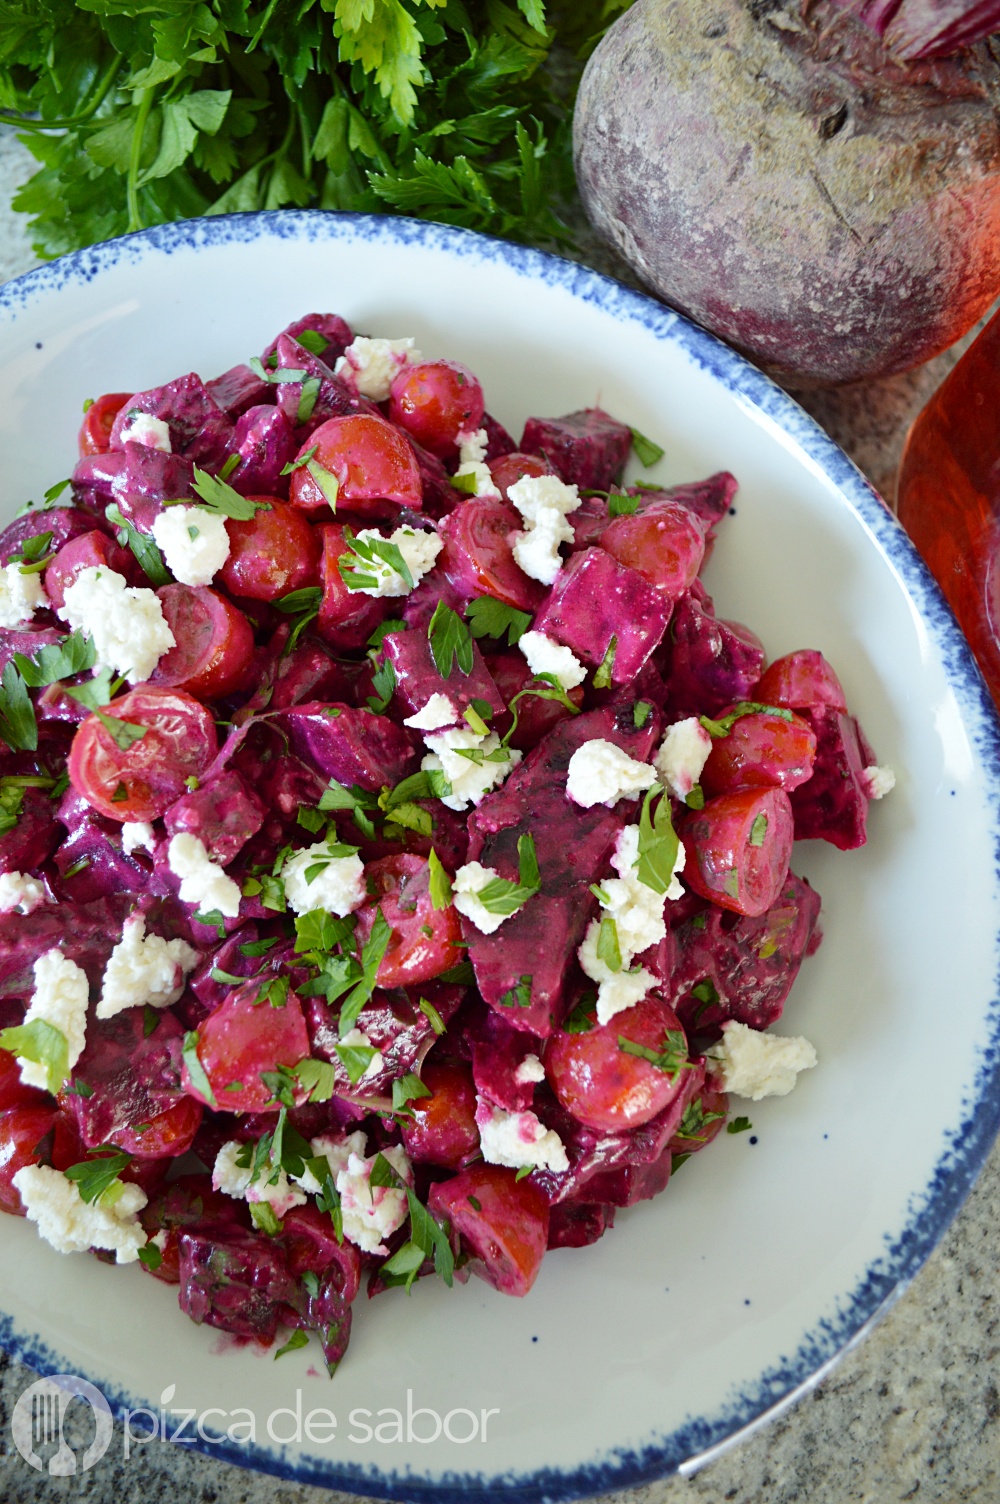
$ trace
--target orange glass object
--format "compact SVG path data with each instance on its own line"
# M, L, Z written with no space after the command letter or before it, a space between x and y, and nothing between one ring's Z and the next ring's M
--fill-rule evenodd
M898 494L898 516L942 588L972 648L995 701L1000 708L1000 315L996 315L966 352L916 420L908 438L901 467Z

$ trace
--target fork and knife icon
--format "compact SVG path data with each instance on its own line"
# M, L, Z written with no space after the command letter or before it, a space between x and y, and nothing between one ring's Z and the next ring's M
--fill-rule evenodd
M60 1374L49 1378L39 1379L21 1394L13 1410L11 1424L14 1442L22 1457L35 1469L56 1477L67 1476L86 1471L97 1463L107 1450L112 1438L113 1424L111 1409L104 1395L89 1382L75 1375ZM75 1397L84 1400L93 1412L96 1429L94 1437L80 1454L68 1443L64 1431L66 1412Z

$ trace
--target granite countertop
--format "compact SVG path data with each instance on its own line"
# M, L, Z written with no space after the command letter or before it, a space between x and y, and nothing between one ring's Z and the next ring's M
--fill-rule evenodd
M968 1201L931 1259L879 1325L840 1360L832 1373L798 1404L689 1480L673 1478L612 1497L621 1504L883 1504L904 1500L994 1504L1000 1499L1000 1295L995 1296L1000 1258L1000 1229L994 1212L1000 1195L1000 1147L996 1148ZM10 1417L15 1401L36 1375L0 1352L0 1499L5 1504L46 1504L73 1496L98 1504L169 1504L181 1498L199 1504L334 1504L348 1497L270 1479L178 1448L141 1451L126 1464L116 1443L96 1467L72 1481L43 1476L24 1463L11 1442ZM913 374L835 392L795 393L856 461L888 501L894 498L896 469L908 424L957 357L951 352ZM13 188L30 172L30 159L9 132L0 132L0 282L35 264L22 221L8 207Z

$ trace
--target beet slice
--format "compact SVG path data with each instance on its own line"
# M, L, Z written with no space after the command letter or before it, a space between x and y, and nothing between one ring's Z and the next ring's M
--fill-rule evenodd
M533 623L533 628L570 648L581 661L597 665L611 655L611 680L616 684L630 684L662 640L670 618L672 603L631 567L623 565L598 546L573 554L558 574L547 601Z
M442 677L435 663L426 631L408 630L400 632L387 633L383 639L383 648L396 673L396 695L405 707L405 714L410 715L422 709L434 694L445 694L457 709L456 721L460 722L465 709L475 700L486 701L491 707L495 718L502 715L506 707L476 643L472 643L472 670L466 675L454 660L448 679Z
M581 489L608 490L612 484L620 482L632 445L632 431L598 407L579 411L557 418L528 418L519 447L523 451L544 456L564 482L577 484Z
M416 769L419 743L413 734L369 710L307 701L281 714L280 721L288 732L293 749L325 778L333 778L347 786L355 784L374 793L386 785L393 786Z

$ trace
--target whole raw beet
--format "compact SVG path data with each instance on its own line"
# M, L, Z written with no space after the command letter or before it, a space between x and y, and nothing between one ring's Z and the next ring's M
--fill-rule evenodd
M574 127L577 176L584 203L594 223L657 292L770 370L792 378L840 382L903 371L931 357L958 339L984 312L1000 290L1000 63L984 42L951 60L895 62L874 34L827 0L719 0L707 9L701 0L638 0L608 32L588 63L578 96Z

